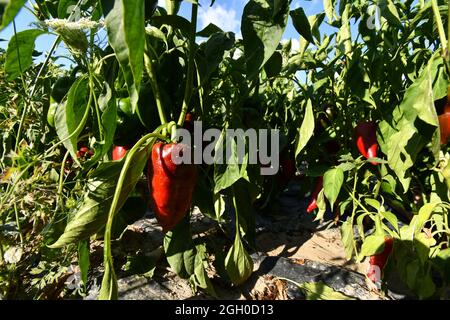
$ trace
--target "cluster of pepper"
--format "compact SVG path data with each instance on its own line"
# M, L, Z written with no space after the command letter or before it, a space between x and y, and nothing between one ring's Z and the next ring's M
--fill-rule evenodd
M358 123L354 130L355 145L362 156L367 159L372 159L377 157L378 145L376 133L377 129L376 123L372 121L363 121ZM383 251L381 253L371 256L369 260L369 267L367 273L368 278L375 283L378 281L383 269L386 264L393 247L393 237L386 237ZM311 213L318 208L317 202L318 196L323 188L323 176L317 178L316 183L309 200L306 211ZM335 154L338 148L333 148L333 150L329 150L329 143L326 147L328 151ZM376 165L378 164L375 160L370 163Z
M378 146L376 134L377 127L375 122L371 121L365 121L360 123L355 127L354 132L356 146L358 150L364 158L369 159L377 157L377 152ZM318 177L314 188L311 194L309 202L307 208L307 212L310 213L317 209L317 199L320 192L323 188L323 177ZM332 153L336 153L340 146L330 143L326 144L327 151ZM377 166L377 162L373 161L372 164Z
M196 183L197 171L196 166L187 164L175 165L172 160L172 152L181 152L188 146L181 144L160 142L153 145L151 156L148 161L148 184L150 192L151 203L157 218L164 231L170 231L188 212L191 205L193 191ZM147 86L142 86L140 101L136 113L133 114L129 97L118 98L116 102L117 106L117 125L115 143L111 155L113 161L121 160L132 147L133 143L146 128L151 129L156 127L157 123L149 123L148 119L158 120L158 114L148 114L150 109L155 110L157 108L146 108L145 101L153 101L153 97L149 97L150 91ZM47 122L51 127L55 127L55 116L58 108L64 108L64 99L76 79L74 74L68 76L60 77L53 86L51 94L49 108L47 114ZM77 158L87 160L93 156L93 150L80 143L77 154ZM187 113L184 128L192 132L194 119L193 114ZM66 162L65 174L74 174L70 168L74 162L70 155ZM129 135L132 127L135 134ZM141 118L148 120L142 122Z
M190 208L197 177L197 167L193 164L175 164L172 158L172 154L181 154L186 151L187 145L180 143L174 143L158 142L153 145L147 168L148 185L150 193L152 208L159 223L162 227L164 232L172 230L183 218L188 212ZM120 146L115 145L111 154L114 161L121 160L126 154L131 147L130 145ZM191 113L187 113L183 127L192 133L194 117Z

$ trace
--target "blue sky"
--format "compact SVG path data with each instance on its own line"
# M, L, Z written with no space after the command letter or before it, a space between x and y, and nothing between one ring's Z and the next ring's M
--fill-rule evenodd
M198 29L200 30L211 22L217 25L226 31L232 31L240 36L240 28L242 12L247 0L216 0L214 5L210 8L210 0L200 0L201 6L199 10L198 21ZM308 16L323 11L323 4L322 0L293 0L291 6L291 10L302 6ZM18 32L32 28L32 22L36 21L33 15L26 9L22 9L16 19L16 27ZM55 36L47 35L43 35L38 38L36 45L36 50L43 52L49 51ZM292 25L290 21L283 37L283 40L292 39L294 50L298 45L299 35ZM184 1L181 7L179 14L189 19L191 3ZM0 39L9 40L14 33L12 24L0 33ZM1 41L0 47L6 48L8 41ZM57 54L65 54L62 47L57 52ZM159 5L164 6L164 0L159 0ZM329 27L324 24L323 30L326 32ZM60 63L64 63L62 60Z

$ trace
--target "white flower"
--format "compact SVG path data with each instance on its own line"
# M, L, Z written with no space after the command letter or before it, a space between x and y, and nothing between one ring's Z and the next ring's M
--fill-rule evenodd
M22 256L23 252L22 248L18 247L10 247L4 254L4 259L7 263L14 264L18 263L20 260Z
M72 22L66 19L49 19L44 21L45 24L49 27L55 30L65 29L66 30L75 30L92 29L96 28L101 27L104 25L104 21L93 21L87 18L82 18L77 21Z

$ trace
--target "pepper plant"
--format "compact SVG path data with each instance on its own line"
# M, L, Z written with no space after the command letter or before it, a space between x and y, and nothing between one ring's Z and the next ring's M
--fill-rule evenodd
M249 253L259 250L256 241L256 214L274 211L273 203L294 179L302 186L298 197L305 200L305 214L315 214L316 221L323 220L327 211L336 217L328 222L340 226L347 258L360 262L367 257L373 264L367 278L389 289L396 274L417 298L435 298L444 295L449 285L449 158L446 109L449 73L449 4L444 1L347 1L323 0L324 11L308 17L303 7L293 9L291 0L247 0L241 22L242 39L212 23L202 30L197 30L198 6L213 6L215 1L185 1L190 7L190 20L178 15L182 0L166 0L164 9L154 0L94 0L60 1L36 0L32 7L26 6L39 22L27 31L15 32L2 56L1 85L9 90L2 92L0 110L2 124L0 221L18 231L18 235L0 236L0 256L20 238L20 250L37 251L44 257L76 255L84 285L88 282L90 244L95 240L102 240L104 272L99 299L118 299L117 270L112 249L130 223L132 212L142 218L148 202L164 232L163 253L172 270L189 281L194 290L201 289L216 297L209 272L212 268L231 285L240 286L252 275L254 265ZM261 176L262 163L251 163L249 149L240 160L235 140L228 141L232 147L228 163L175 164L168 156L170 150L189 151L176 134L178 128L192 129L192 120L201 121L202 130L219 129L222 143L228 129L279 130L280 168L276 176ZM29 181L47 182L45 190L53 190L54 199L40 189L41 200L50 197L43 215L34 207L31 218L24 213L30 201L13 204L33 184ZM212 220L228 243L216 243L214 237L194 235L189 222L194 208ZM33 64L35 40L45 33L58 36L41 63ZM11 23L25 1L12 0L2 7L1 29ZM59 70L54 52L59 45L65 46L74 65L70 71ZM296 50L282 39L289 21L299 33L300 47ZM17 273L31 274L25 262L16 261L0 280ZM14 285L8 284L7 296L14 296ZM34 220L33 228L23 224L27 219ZM44 263L32 272L42 272ZM197 150L207 146L195 144Z

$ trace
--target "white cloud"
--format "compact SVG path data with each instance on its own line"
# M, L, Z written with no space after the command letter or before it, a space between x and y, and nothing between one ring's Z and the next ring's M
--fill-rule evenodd
M293 38L291 39L285 39L281 40L281 43L284 44L291 40L291 52L295 52L299 50L300 46L300 44L298 39Z
M222 29L226 32L230 31L234 32L238 34L240 31L240 18L241 17L237 18L237 14L235 10L231 8L227 9L219 4L215 4L213 7L201 8L199 10L199 21L201 22L202 28L206 27L208 24L212 23L216 25Z

